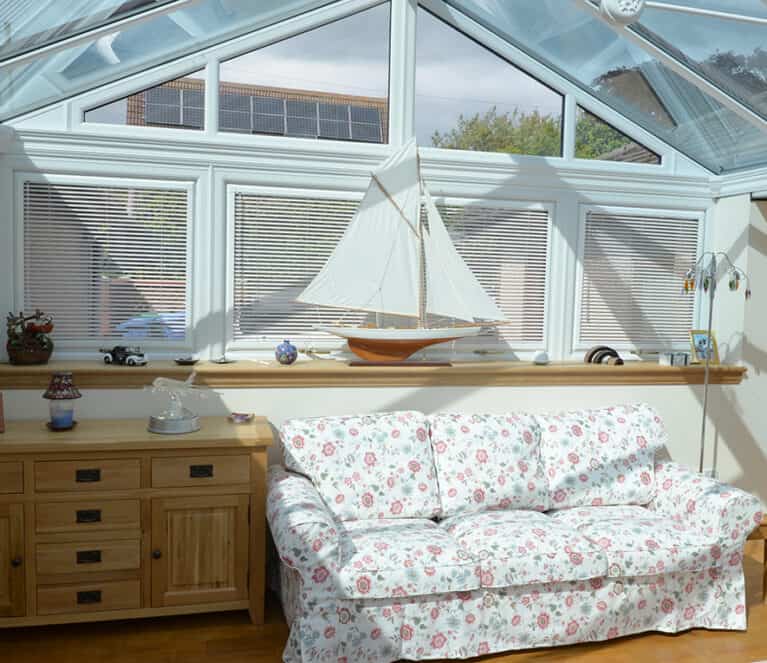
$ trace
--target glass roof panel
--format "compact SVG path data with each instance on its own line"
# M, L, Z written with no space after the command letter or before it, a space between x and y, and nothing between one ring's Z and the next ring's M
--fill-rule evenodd
M718 173L767 163L767 133L760 130L670 70L638 46L625 39L577 2L556 0L444 0L449 4L475 19L487 28L518 47L710 170ZM725 0L695 0L695 4L715 6L719 9L727 9Z
M250 0L201 0L170 12L135 23L113 33L48 54L30 62L0 69L0 121L75 95L134 73L183 56L318 7L331 4L337 0L259 0L258 4Z
M168 4L174 0L92 0L88 2L64 2L53 0L13 0L9 2L0 3L0 59L5 59L12 56L29 51L133 15Z
M762 116L767 118L767 44L765 37L767 26L714 17L682 13L648 7L642 14L640 22L631 27L639 34ZM714 5L719 6L737 3L705 2L697 1L694 5ZM767 6L759 1L761 18L767 18ZM728 11L747 14L743 7L727 7ZM738 0L738 6L750 3Z

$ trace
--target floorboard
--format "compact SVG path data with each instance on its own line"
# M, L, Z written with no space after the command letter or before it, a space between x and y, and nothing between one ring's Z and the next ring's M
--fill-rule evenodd
M276 600L269 600L266 625L259 627L251 625L245 612L31 628L0 631L0 663L279 663L287 634L287 628ZM624 638L609 642L521 652L474 659L483 663L529 663L541 661L587 663L684 663L702 661L714 663L753 663L767 658L767 605L762 604L761 585L761 566L757 560L761 553L761 541L747 544L745 565L749 611L749 629L746 633L696 630L676 635L648 634Z

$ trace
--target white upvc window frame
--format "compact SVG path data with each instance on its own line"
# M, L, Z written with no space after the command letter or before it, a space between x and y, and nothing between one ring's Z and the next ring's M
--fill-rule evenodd
M364 193L325 188L297 188L234 183L227 183L225 196L226 202L226 276L224 350L227 356L243 358L251 357L266 358L272 356L275 344L274 339L259 341L251 339L235 340L233 332L234 294L235 208L235 196L239 193L261 196L274 196L288 198L313 198L361 202ZM493 207L543 211L547 213L546 271L544 289L544 306L543 337L540 342L519 342L509 349L495 352L489 345L490 355L499 359L531 359L537 350L551 347L551 334L552 280L551 275L555 204L550 202L539 202L510 198L465 197L432 195L436 204L441 205ZM454 351L449 343L443 347L437 346L421 351L425 357L449 357L455 359L477 359L478 355L475 351ZM320 341L312 344L311 348L321 353L342 351L345 341L338 339L338 341Z
M587 218L589 213L594 212L621 215L631 215L652 218L668 217L693 220L698 221L697 256L701 255L706 245L708 229L708 215L706 210L658 208L580 203L578 215L578 240L576 268L572 291L574 307L572 322L572 344L570 350L570 359L582 359L585 351L592 347L594 343L580 340L584 270L584 256ZM689 341L680 341L671 345L657 346L649 343L638 349L634 343L617 343L605 338L605 343L619 352L630 353L637 349L648 351L668 350L681 351L689 350ZM692 323L694 329L700 325L701 303L700 295L696 292L694 300ZM679 286L681 292L684 284L680 281Z
M185 303L187 315L183 342L161 339L131 340L130 345L139 345L157 357L168 358L177 356L179 352L188 353L194 351L196 343L195 330L197 325L196 312L194 270L196 232L195 215L196 187L193 181L152 179L15 171L14 176L14 222L13 227L14 261L13 270L14 292L14 310L23 311L25 302L24 283L25 253L24 248L24 186L26 182L67 185L125 188L145 188L161 190L183 191L187 194L186 275L186 288ZM54 317L54 330L52 334L58 355L71 358L93 358L101 347L122 344L119 338L56 340Z
M96 91L83 94L67 102L69 128L79 133L131 137L141 136L166 138L191 144L214 141L222 146L245 144L255 150L279 148L300 151L311 148L306 144L321 142L337 144L335 149L349 150L349 145L360 147L363 153L388 145L254 134L248 135L218 131L218 102L219 68L221 61L236 57L387 2L390 6L389 88L389 146L402 145L415 135L415 101L417 14L420 6L553 90L563 96L562 133L562 156L546 157L492 153L478 153L487 165L497 165L547 163L553 167L567 167L603 173L674 174L680 166L689 173L691 167L707 173L702 167L688 163L670 146L542 64L463 14L438 0L340 0L334 4L317 9L139 74L132 75ZM205 126L202 131L176 128L118 125L83 121L86 111L202 69L206 86ZM576 106L581 106L633 140L660 156L661 165L575 159ZM452 153L456 150L425 147L431 152ZM460 161L464 152L454 157Z

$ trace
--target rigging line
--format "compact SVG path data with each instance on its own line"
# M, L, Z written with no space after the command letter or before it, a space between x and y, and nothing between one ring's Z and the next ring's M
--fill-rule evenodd
M401 217L418 238L420 236L418 232L407 218L400 207L379 180L375 173L371 173L371 178L385 195L398 212Z

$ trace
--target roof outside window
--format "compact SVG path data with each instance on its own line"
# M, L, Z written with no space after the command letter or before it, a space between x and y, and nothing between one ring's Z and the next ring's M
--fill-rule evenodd
M184 5L180 8L139 21L110 33L102 30L95 39L43 54L40 58L0 69L0 121L92 89L129 75L181 57L324 5L331 4L333 0L199 0ZM101 6L105 10L111 4L114 11L106 25L126 17L126 12L119 9L115 0L99 3L50 0L45 4L56 7L40 25L58 26L60 40L74 35L62 26L78 23L81 13L65 14L63 7ZM9 53L20 52L29 41L24 39L25 11L15 12L17 5L37 5L40 0L14 0L4 11L7 17L0 18L6 25L6 32L10 37L0 51L0 64L10 57ZM145 12L167 3L135 1L121 3L122 7L141 4L140 10ZM38 47L50 44L51 32L47 43L42 36Z
M80 34L84 32L142 12L169 4L175 0L99 0L64 2L53 0L12 0L0 4L0 60L34 50Z
M691 158L716 173L767 164L767 124L764 132L681 77L585 8L578 0L514 0L445 0L451 5L562 75ZM736 48L739 30L751 34L754 26L734 21L725 21L729 30L726 39L717 32L716 19L645 8L638 26L630 28L642 32L645 20L662 30L673 43L689 41L688 60L706 59L718 46ZM686 4L725 11L752 9L755 16L767 17L767 6L757 1L697 0ZM693 17L697 23L709 20L708 47L700 45L702 32L676 39L674 32L682 32ZM767 52L765 58L754 64L767 77ZM730 93L722 84L727 76L720 71L719 87ZM682 62L683 53L669 53ZM757 85L750 75L748 79L752 89ZM767 94L767 87L762 83L761 95ZM748 49L749 40L737 46Z

